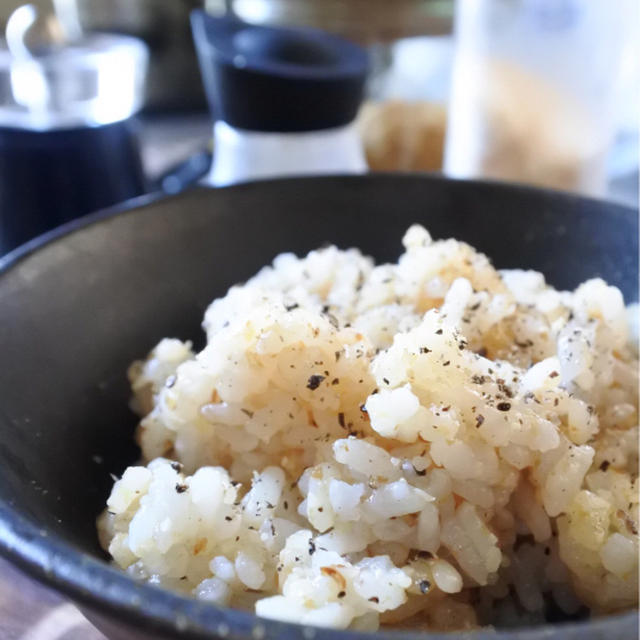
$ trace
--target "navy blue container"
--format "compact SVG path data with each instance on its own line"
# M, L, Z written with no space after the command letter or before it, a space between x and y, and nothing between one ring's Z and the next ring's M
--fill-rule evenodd
M0 127L0 254L5 253L32 238L69 220L142 194L147 189L140 156L135 121L129 119L106 125L45 131Z

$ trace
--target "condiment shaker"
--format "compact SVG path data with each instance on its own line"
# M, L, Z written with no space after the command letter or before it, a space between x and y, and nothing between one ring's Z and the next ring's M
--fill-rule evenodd
M307 174L361 173L367 170L360 139L353 123L361 103L368 69L368 56L362 48L341 38L318 30L254 26L230 17L217 18L196 10L192 15L192 25L203 78L214 121L214 150L212 166L205 182L217 187L254 179Z
M80 34L78 41L44 42L29 46L26 29L36 18L35 7L26 5L17 9L7 25L7 48L0 48L0 255L33 237L74 218L144 193L146 186L133 116L142 104L148 54L145 44L135 38L106 34Z

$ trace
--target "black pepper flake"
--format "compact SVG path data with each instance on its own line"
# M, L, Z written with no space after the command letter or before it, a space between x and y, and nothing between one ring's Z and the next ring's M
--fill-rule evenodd
M187 492L188 487L186 484L182 484L178 483L175 486L175 491L179 494L184 493L186 490Z
M254 414L253 412L247 409L243 408L241 408L241 411L250 418L252 418Z
M333 385L338 385L340 381L339 378L334 378L331 383Z
M499 378L497 381L498 387L501 392L508 398L513 398L514 395L512 391L505 383L504 379Z
M186 580L187 578L187 576L183 576L179 579L182 580Z
M606 471L609 467L610 466L610 462L608 460L604 460L600 465L599 469L602 471Z
M428 591L431 585L429 581L427 580L421 580L418 585L420 590L422 594L426 594Z
M383 382L387 385L389 385L389 380L387 378L383 378Z
M285 510L288 510L288 501L285 500L283 503L283 506Z
M477 384L484 384L485 380L485 376L481 375L473 375L471 379L472 383Z
M558 377L559 373L556 371L552 371L549 375L550 378L554 378Z
M501 402L496 405L496 408L500 411L509 411L512 405L508 402Z
M442 366L445 367L450 365L450 361L448 360L444 362Z
M478 428L484 423L485 419L483 415L482 414L478 414L476 417L476 428Z
M324 314L329 322L335 329L339 329L339 323L337 319L333 314L327 312Z
M420 347L420 350L419 350L421 354L427 354L432 352L432 350L426 347Z
M334 353L336 362L339 361L339 360L341 356L341 352L339 351L337 351Z
M435 333L437 334L435 335L441 335L443 334L443 330L442 329L438 329Z
M375 604L379 603L379 598L375 596L372 597L367 600L370 602L377 603Z
M232 521L232 517L230 516L225 516L225 520L228 521Z
M289 312L297 308L299 308L299 304L298 303L294 303L290 305L285 305L285 309L288 313Z
M315 553L316 549L315 543L314 542L311 538L309 541L309 550L308 548L309 555L313 555Z
M481 304L482 303L478 302L477 303L470 307L471 312L472 311L477 311Z
M559 399L557 398L555 398L554 401L554 406L556 406L557 407L559 403Z
M307 385L306 385L308 389L313 390L317 389L325 378L326 377L322 375L314 374L309 377Z
M338 421L341 427L344 428L345 428L345 417L343 412L340 412L338 415Z

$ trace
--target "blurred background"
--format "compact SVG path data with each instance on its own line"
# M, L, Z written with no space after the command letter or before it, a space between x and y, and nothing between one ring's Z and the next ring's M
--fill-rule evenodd
M234 16L253 25L316 27L361 45L369 55L370 68L362 103L354 125L370 171L442 171L454 177L499 179L534 184L638 204L638 122L640 111L640 23L637 1L617 0L337 0L35 0L26 8L21 0L0 0L0 111L0 246L3 253L34 235L71 218L148 191L178 192L206 176L211 162L213 112L204 90L190 23L190 12L201 7L213 16Z

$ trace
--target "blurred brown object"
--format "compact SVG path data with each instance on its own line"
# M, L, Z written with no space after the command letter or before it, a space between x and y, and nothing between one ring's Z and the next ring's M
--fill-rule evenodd
M364 105L358 118L357 124L363 140L367 162L372 171L440 171L442 167L447 115L445 105L433 102L420 101L387 100L379 102L369 102Z
M418 35L451 33L454 0L205 0L206 9L212 14L220 15L230 10L240 18L250 23L299 26L311 26L339 34L363 44L380 43Z

